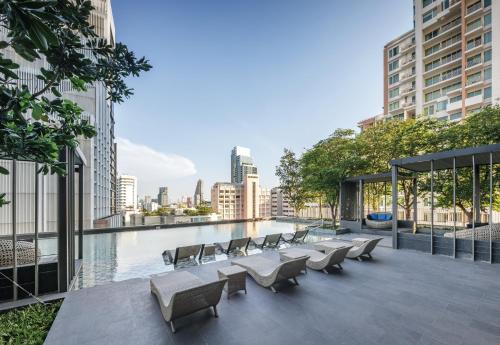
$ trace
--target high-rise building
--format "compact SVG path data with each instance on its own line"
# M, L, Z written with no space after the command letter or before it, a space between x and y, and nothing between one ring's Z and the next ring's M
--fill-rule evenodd
M274 217L278 216L290 217L294 217L294 212L293 208L289 205L289 201L282 191L279 187L271 188L271 215Z
M500 103L500 1L484 0L414 0L414 28L386 44L384 48L384 119L404 119L422 116L427 116L445 120L459 120L487 105Z
M272 205L271 190L267 188L260 188L259 210L260 217L266 218L272 216Z
M194 196L194 206L198 206L202 204L204 202L203 191L203 182L200 178L197 182L195 191Z
M87 91L83 92L74 89L70 81L64 80L57 88L62 93L64 98L75 101L84 111L81 117L95 126L96 136L90 139L82 139L79 143L79 149L86 162L83 169L84 175L84 228L92 228L95 222L111 215L115 212L114 196L116 173L115 169L116 153L114 146L114 115L113 104L109 100L107 89L101 81L87 86ZM47 175L40 178L40 188L42 196L39 203L40 214L43 214L39 231L55 231L57 212L50 211L57 207L57 177L53 175ZM115 28L110 0L92 0L93 9L90 15L89 20L98 36L105 39L111 44L115 44ZM17 71L20 76L19 83L28 85L32 89L37 89L41 82L35 76L42 67L49 69L48 63L43 59L31 63L18 56L10 47L2 50L5 57L11 59L20 66ZM17 208L31 210L21 214L17 221L22 225L18 233L34 232L33 197L33 193L27 189L17 193L18 197ZM22 164L17 168L19 184L29 186L34 185L34 179L29 177L33 168L29 163ZM3 226L10 229L10 218L5 217L0 210L0 233ZM4 183L8 185L9 176L2 175L0 179L0 190L7 190L2 187ZM0 28L0 41L7 40L8 29ZM6 207L3 212L8 212Z
M157 201L158 199L158 205L161 207L167 207L169 203L168 192L168 187L161 187L160 186Z
M243 183L244 178L247 174L251 174L255 175L258 174L258 168L253 164L253 160L251 156L251 152L249 148L235 146L231 152L231 183Z
M261 201L259 181L259 175L245 175L243 183L235 183L219 182L214 184L211 191L211 203L213 211L221 216L223 220L246 219L253 219L261 217L260 213L261 207L260 203Z
M136 212L138 207L137 190L137 178L134 176L126 175L122 175L118 177L117 200L117 207L119 211L124 212Z

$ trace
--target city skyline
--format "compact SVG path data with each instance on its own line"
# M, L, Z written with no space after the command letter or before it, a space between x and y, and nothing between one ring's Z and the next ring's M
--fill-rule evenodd
M142 2L140 11L130 2L113 2L118 38L149 57L155 71L139 80L129 80L137 94L125 105L116 107L119 174L133 174L139 178L139 194L153 194L158 185L168 185L173 199L192 194L192 187L200 177L205 181L204 194L209 195L208 187L218 181L230 181L228 152L234 145L251 146L262 184L270 187L278 184L274 172L285 145L298 153L315 144L319 138L327 136L337 127L355 128L357 122L371 115L382 112L383 98L383 48L386 43L412 27L412 1L389 0L381 2L366 1L346 2L320 1L316 2L292 1L285 6L279 1L234 2L226 1L201 2L153 1ZM164 101L161 109L151 107L158 98ZM360 42L353 51L346 49L352 41ZM150 43L160 37L156 45Z

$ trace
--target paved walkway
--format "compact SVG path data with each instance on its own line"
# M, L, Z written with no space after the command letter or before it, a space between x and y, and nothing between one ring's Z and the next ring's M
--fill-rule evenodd
M224 294L218 309L220 318L214 318L209 310L199 312L176 322L178 332L173 335L163 319L156 300L149 290L149 280L136 279L75 291L68 294L46 340L46 345L133 344L345 344L353 345L388 344L451 344L500 345L500 266L430 255L416 252L377 247L373 253L375 259L362 262L347 260L344 264L344 271L333 271L329 275L312 271L298 278L300 286L285 286L276 294L255 284L251 278L247 279L248 294L234 294L229 301ZM204 279L216 279L216 268L229 265L229 261L221 261L188 269ZM279 259L276 251L267 251L263 255Z

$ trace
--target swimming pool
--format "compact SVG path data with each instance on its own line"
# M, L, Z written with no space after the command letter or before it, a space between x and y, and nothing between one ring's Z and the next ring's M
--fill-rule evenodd
M78 281L78 287L89 287L106 283L140 277L144 277L163 272L173 270L173 265L164 263L162 252L167 249L174 249L179 246L229 241L230 239L246 237L258 237L274 233L288 233L304 228L305 224L299 224L271 221L257 221L251 222L183 227L155 230L133 231L85 235L84 240L84 253L83 266ZM307 241L313 241L322 240L319 236L309 235ZM226 255L216 255L216 260L226 260ZM251 249L248 254L260 252L256 249Z

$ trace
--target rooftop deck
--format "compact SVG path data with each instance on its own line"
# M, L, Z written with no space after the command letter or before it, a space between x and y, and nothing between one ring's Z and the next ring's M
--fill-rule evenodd
M228 301L224 292L218 308L220 318L214 318L208 309L178 320L176 324L177 333L172 334L167 323L163 320L158 303L150 292L148 279L134 279L72 292L68 294L46 340L47 345L96 344L334 344L482 344L500 344L500 266L408 251L399 251L379 246L373 251L374 260L361 262L346 260L343 272L332 270L330 275L312 271L299 277L300 286L285 286L276 294L255 284L251 278L247 278L248 295L235 293ZM205 279L216 279L218 267L229 265L230 261L221 261L187 269ZM270 251L260 255L278 258L277 252Z

